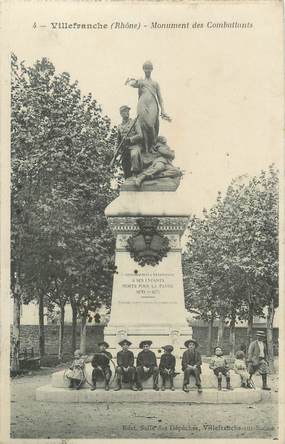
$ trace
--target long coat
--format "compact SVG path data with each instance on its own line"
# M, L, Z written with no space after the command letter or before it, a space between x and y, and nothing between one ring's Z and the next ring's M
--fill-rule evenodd
M145 366L150 368L157 367L157 363L156 356L154 352L150 350L142 350L142 351L138 353L137 360L137 367L141 366Z
M201 373L201 369L202 361L200 353L196 350L194 352L190 352L188 349L184 351L182 358L182 370L184 371L187 367L187 365L196 365L198 369L199 373Z

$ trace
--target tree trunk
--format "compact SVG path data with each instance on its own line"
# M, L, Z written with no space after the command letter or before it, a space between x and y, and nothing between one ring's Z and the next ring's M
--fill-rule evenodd
M247 336L247 349L249 345L252 342L253 338L253 304L250 302L249 301L248 308L248 319Z
M80 350L84 355L86 352L86 339L87 321L87 314L85 313L81 315L81 322L80 341Z
M235 329L236 317L236 313L234 312L231 317L230 324L230 339L229 337L230 345L230 355L233 357L235 353L236 341Z
M20 288L16 278L14 289L13 300L13 323L12 332L11 355L11 376L15 376L19 373L20 369L19 361L20 341L20 315L21 303Z
M274 361L273 340L273 323L275 311L273 298L272 298L269 305L268 304L267 321L267 338L268 358L270 371L273 373L275 372L274 365Z
M211 318L209 322L208 323L208 330L207 347L207 356L211 356L212 355L212 351L213 335L213 328L214 318Z
M220 317L218 324L218 330L217 345L223 347L224 328L224 321L225 321L224 317Z
M73 354L76 349L77 329L77 315L78 311L77 310L77 306L75 302L74 302L71 297L70 299L72 310L72 352Z
M41 360L44 357L45 353L45 341L44 322L44 295L42 291L39 296L38 312L39 318L39 350Z
M60 318L59 335L59 339L58 358L59 362L62 362L63 358L63 348L64 334L64 330L65 312L65 304L61 304L60 309Z

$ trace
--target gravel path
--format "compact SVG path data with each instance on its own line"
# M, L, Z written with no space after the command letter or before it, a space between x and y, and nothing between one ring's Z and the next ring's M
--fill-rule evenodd
M30 375L15 378L11 384L11 438L39 439L48 438L136 438L234 438L277 438L278 432L277 375L271 376L269 381L272 388L271 401L250 405L204 405L166 404L162 406L158 404L134 404L130 405L120 404L67 404L40 402L35 400L35 389L39 387L50 383L50 375L54 369L43 369Z

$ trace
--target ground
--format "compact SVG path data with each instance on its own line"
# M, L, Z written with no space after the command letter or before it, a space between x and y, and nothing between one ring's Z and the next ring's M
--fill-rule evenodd
M278 395L277 391L278 381L277 375L271 375L269 381L272 388L271 400L265 401L251 405L230 405L164 404L162 409L160 404L142 404L138 403L130 405L120 404L67 404L40 402L35 400L35 392L36 388L50 383L50 375L55 369L48 368L20 377L16 377L11 384L11 438L53 438L155 438L274 438L278 437ZM213 432L212 427L217 428Z

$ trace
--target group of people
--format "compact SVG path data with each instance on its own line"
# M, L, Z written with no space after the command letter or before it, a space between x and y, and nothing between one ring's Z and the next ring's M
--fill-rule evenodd
M153 380L153 389L159 391L159 373L162 378L162 385L161 389L165 390L166 379L169 378L171 386L171 390L174 390L173 381L175 374L176 357L172 354L173 348L172 344L161 347L165 350L161 357L159 365L157 363L157 359L155 354L150 348L153 341L145 340L140 342L139 347L142 351L138 353L135 367L135 358L133 353L129 348L131 344L130 340L125 339L119 342L121 349L117 354L117 365L115 369L116 383L116 391L121 390L123 381L129 383L132 390L137 391L143 390L143 381L152 376ZM109 390L112 373L110 364L112 360L112 354L106 350L109 346L107 342L103 341L98 344L99 352L94 354L91 363L93 368L92 373L92 382L91 391L96 390L97 379L104 380L105 386L105 390ZM79 350L75 350L74 360L66 375L70 382L70 388L80 389L85 379L84 368L85 370L86 357L83 357Z
M135 360L133 352L129 349L131 342L124 338L119 344L122 348L117 354L117 364L115 368L116 385L115 391L121 390L123 382L128 383L133 391L143 391L143 382L151 377L153 382L153 389L159 391L159 374L161 378L161 390L165 391L167 379L169 381L171 391L175 390L174 379L177 374L176 369L176 359L173 353L173 345L166 345L161 348L164 350L158 366L156 355L151 349L152 341L148 340L141 341L138 348L143 349L138 353L135 367ZM265 336L262 331L258 331L256 340L251 343L248 350L247 363L245 359L245 353L241 350L236 353L236 358L232 367L235 373L239 375L241 380L241 387L248 388L254 388L252 377L257 371L261 376L263 390L270 390L267 384L267 376L269 371L267 359L267 350L265 342ZM198 350L199 344L195 339L189 339L184 344L186 348L182 357L182 370L184 374L182 390L189 393L190 375L194 376L198 393L202 393L201 374L202 358ZM94 354L91 363L93 369L91 390L96 390L97 379L103 379L105 383L105 390L109 390L112 373L110 365L113 356L106 350L109 346L107 342L103 341L98 344L99 352ZM222 378L226 378L226 388L231 391L230 374L231 365L225 357L221 347L217 346L210 360L209 367L213 372L217 379L218 390L222 390ZM86 360L78 350L76 350L73 362L66 375L70 381L70 388L80 389L85 380L85 375L84 371Z
M262 390L271 390L267 383L267 379L269 371L267 346L265 340L265 335L263 331L257 331L255 340L251 342L248 349L247 356L244 350L238 350L232 367L235 373L240 376L241 383L241 387L250 389L254 388L252 378L255 373L258 373L262 378ZM217 378L218 386L218 390L221 390L222 386L222 378L225 377L227 389L232 390L230 382L230 372L231 366L227 359L224 357L222 348L218 346L214 350L215 354L211 359L209 364L210 370L211 368Z

